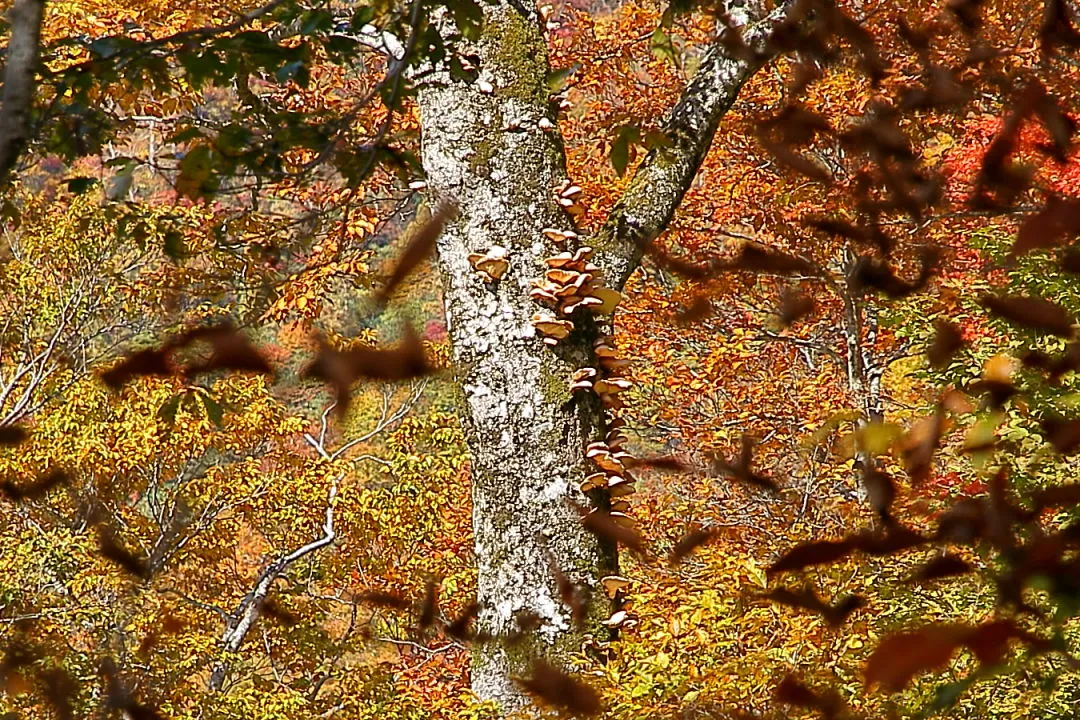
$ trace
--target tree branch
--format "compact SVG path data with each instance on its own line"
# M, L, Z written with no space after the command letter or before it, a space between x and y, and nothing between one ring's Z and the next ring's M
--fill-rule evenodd
M743 85L765 62L757 52L754 58L735 58L718 37L706 51L698 70L661 128L669 144L651 150L637 169L599 234L591 242L612 287L621 288L640 261L644 247L666 228L704 160L721 119L734 103ZM744 42L755 50L762 46L773 26L785 17L793 0L783 0L775 10L766 16L755 3L746 4L733 0L726 5L734 22L741 29Z

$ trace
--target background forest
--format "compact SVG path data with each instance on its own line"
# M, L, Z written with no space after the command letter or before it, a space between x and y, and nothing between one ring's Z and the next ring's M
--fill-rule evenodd
M478 591L467 383L447 329L445 274L416 243L453 218L428 186L425 126L414 91L430 61L486 96L504 92L478 71L494 3L188 3L181 0L57 0L44 5L38 85L27 148L8 178L0 211L0 606L2 717L479 719L504 716L497 704L471 692L473 599ZM637 480L634 493L613 491L605 508L633 524L616 573L595 589L605 608L559 665L599 694L596 708L566 687L537 693L574 714L630 719L732 717L1075 718L1080 700L1074 498L1077 386L1071 319L1080 311L1076 250L1080 162L1073 150L1080 38L1068 3L843 1L837 7L865 32L843 31L843 52L777 54L746 75L666 228L629 277L591 357L609 374L607 449L588 457ZM569 183L549 189L583 238L597 237L636 191L636 171L678 141L668 125L714 40L745 6L543 0L537 22L552 71L540 78L559 116L535 132L560 133ZM328 347L399 352L355 384ZM915 207L868 209L859 192L911 183ZM499 249L479 248L466 273L478 288L501 280ZM918 179L857 132L869 116L921 173ZM226 323L241 334L196 336L163 366L153 365L165 339ZM876 550L853 537L900 528L936 539ZM550 377L560 402L600 384L594 372ZM498 181L498 149L477 144L463 162ZM425 372L387 369L417 348ZM228 364L256 346L267 368ZM433 14L459 33L440 41ZM991 178L990 152L1009 157ZM1008 299L1052 299L1056 310ZM774 253L755 267L749 246Z

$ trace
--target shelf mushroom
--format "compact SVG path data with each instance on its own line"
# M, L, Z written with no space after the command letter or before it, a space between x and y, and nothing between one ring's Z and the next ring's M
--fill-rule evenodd
M474 269L484 277L487 282L500 279L508 268L507 251L503 246L493 245L485 254L473 253L468 256L468 260Z

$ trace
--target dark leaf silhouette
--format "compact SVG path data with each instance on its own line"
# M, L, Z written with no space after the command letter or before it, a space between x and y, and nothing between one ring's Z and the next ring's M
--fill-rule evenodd
M586 529L601 539L613 544L621 545L637 553L644 553L646 549L643 539L635 529L621 525L608 513L597 510L585 514L582 521Z
M846 557L858 548L857 543L850 539L831 541L817 541L800 544L787 552L767 569L767 575L774 575L781 572L801 570L811 566L831 563Z
M443 230L446 222L457 217L457 205L451 201L443 201L438 205L428 221L416 232L400 257L387 281L375 296L376 302L380 305L385 305L392 293L400 284L434 249L436 241Z
M671 565L676 565L697 549L718 536L718 532L713 529L698 529L690 532L685 535L677 542L668 556L668 560Z
M98 541L99 553L105 558L135 577L146 580L151 574L144 558L122 546L111 529L102 524L98 529Z
M867 288L878 290L893 298L902 298L922 290L932 276L940 253L932 247L921 253L921 265L918 277L911 281L906 281L896 276L888 264L881 260L863 256L856 264L852 274L852 285L857 292Z
M334 390L338 414L344 416L351 403L351 386L361 378L386 381L403 380L429 374L432 370L425 355L419 336L411 326L406 326L403 339L397 347L386 349L360 347L342 351L333 348L319 337L320 350L315 361L303 371L302 377L320 379L329 383Z
M446 627L447 634L460 641L466 642L470 641L476 637L476 633L469 627L477 617L481 606L475 601L468 604L462 611L460 615L449 623Z
M271 374L273 370L265 359L240 331L228 324L194 331L185 336L185 345L198 340L206 341L213 351L207 360L195 363L185 369L185 374L190 377L217 370L229 370Z
M23 428L12 424L7 426L0 426L0 446L15 446L20 444L28 438L30 434Z
M835 690L815 691L793 675L787 675L776 689L774 695L777 700L786 704L815 710L821 713L825 720L831 720L841 715L845 708L845 703Z
M0 494L15 502L29 499L34 500L41 498L53 489L70 481L70 477L64 470L55 470L30 483L23 485L18 485L7 479L0 481Z
M932 343L927 351L927 356L932 367L939 368L946 366L953 356L965 346L961 330L958 326L947 320L939 320L935 322L936 332Z
M1042 430L1046 433L1047 439L1058 453L1065 455L1074 454L1080 446L1080 420L1066 420L1052 417L1042 420Z
M913 677L920 673L945 666L951 658L964 636L964 628L953 625L935 625L916 630L896 633L885 638L876 648L867 663L864 673L865 683L871 687L880 685L890 692L898 692L904 689Z
M789 326L812 313L815 307L814 300L808 295L798 290L792 290L788 289L782 294L779 312L781 322L785 327Z
M835 605L831 605L822 600L809 586L798 591L794 591L784 588L778 588L768 593L765 597L775 602L792 607L804 609L820 614L830 626L835 627L842 625L853 612L865 604L863 599L855 595L849 595Z
M755 440L750 436L744 435L741 440L741 450L739 458L734 464L718 457L714 458L711 464L713 473L726 475L736 480L776 493L780 488L772 478L754 473L751 469Z
M439 612L438 591L438 584L432 580L427 583L424 597L417 614L417 621L418 629L422 632L428 629L434 625Z
M398 610L402 610L407 609L410 605L410 601L406 598L400 595L392 593L380 591L368 591L357 595L357 600L373 605Z
M109 388L118 389L137 377L151 376L166 377L171 376L174 372L174 368L169 361L171 346L163 349L148 349L137 352L129 356L108 370L99 374L102 380Z
M1026 328L1063 337L1070 337L1073 332L1073 319L1062 307L1053 302L1041 298L1020 296L1001 296L985 295L981 300L982 304L994 315Z
M566 712L572 715L591 716L599 714L603 709L599 694L589 685L568 675L544 660L537 660L532 664L530 677L517 679L518 684L535 697L542 705L552 707Z

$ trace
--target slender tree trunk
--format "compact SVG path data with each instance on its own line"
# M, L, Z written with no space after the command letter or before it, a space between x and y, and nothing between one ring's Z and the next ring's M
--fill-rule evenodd
M547 51L535 13L503 3L485 7L484 34L475 49L480 58L481 79L473 84L452 78L442 68L426 79L418 95L423 127L423 162L432 194L455 198L460 215L442 234L438 246L446 313L467 411L464 428L472 458L474 531L478 572L479 631L503 636L516 632L521 613L540 619L537 631L521 644L491 642L478 646L473 655L472 686L479 698L498 701L507 714L529 702L512 677L526 674L531 659L542 654L558 662L600 632L609 607L598 580L615 569L615 555L585 529L575 505L588 506L588 499L577 489L588 471L584 445L602 437L602 411L596 396L569 393L570 374L590 363L591 339L584 326L554 348L544 345L529 321L541 308L529 299L530 281L545 274L545 259L560 250L540 232L547 227L571 229L570 219L554 199L554 187L567 176L558 135L541 127L540 120L557 121L546 84ZM592 591L590 619L583 633L576 630L557 590L552 564ZM469 253L484 253L497 244L508 251L509 268L501 280L486 282L468 263Z

